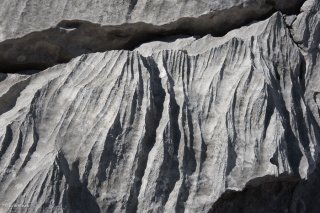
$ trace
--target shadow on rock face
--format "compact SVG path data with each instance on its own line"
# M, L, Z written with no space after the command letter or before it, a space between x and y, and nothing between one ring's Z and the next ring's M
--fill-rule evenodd
M97 205L96 199L87 188L86 184L80 181L79 168L79 162L77 161L73 163L70 171L68 163L66 159L60 152L58 158L58 163L62 170L67 182L68 186L66 193L65 199L63 203L64 205L64 209L72 212L81 212L100 213L100 209L98 203Z
M100 213L100 210L98 205L95 200L95 198L86 187L82 186L70 186L67 193L68 200L70 207L71 212L85 212L96 213Z
M320 213L320 169L319 166L311 176L306 180L301 180L297 178L287 177L270 179L269 181L261 181L261 184L247 185L244 190L236 192L237 191L227 191L217 200L210 210L209 213L257 213L255 212L264 213Z
M293 180L289 181L278 181L274 180L276 181L263 183L258 186L248 186L242 191L238 192L232 191L228 191L224 193L214 205L209 212L212 213L254 213L258 212L265 213L271 213L276 212L281 213L288 212L288 205L291 201L291 198L295 187L298 182Z

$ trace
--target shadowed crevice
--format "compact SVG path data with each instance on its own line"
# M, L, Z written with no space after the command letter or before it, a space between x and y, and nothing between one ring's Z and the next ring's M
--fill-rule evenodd
M213 205L209 212L210 213L254 213L258 212L265 213L316 213L320 212L320 194L319 190L320 184L320 170L319 163L315 170L309 176L307 180L301 179L296 177L285 175L278 177L267 176L255 179L249 182L245 188L241 191L232 191L230 190L223 193L220 197Z
M129 23L118 25L109 25L103 26L86 21L76 20L62 20L56 27L37 32L30 33L21 38L7 40L0 43L0 72L4 73L21 72L29 70L42 70L60 63L64 63L68 62L72 59L83 54L98 52L104 52L110 50L132 50L146 42L158 40L164 40L170 36L182 37L182 35L193 36L203 36L209 34L216 36L221 36L233 29L238 28L254 21L263 20L270 16L276 11L281 11L289 14L298 13L303 0L291 2L283 0L269 0L264 3L255 3L248 5L241 4L228 9L195 17L184 17L170 23L162 25L155 25L141 22L135 23ZM133 8L136 2L133 0L131 4Z
M298 180L294 178L282 179L273 178L268 181L264 180L263 179L259 185L251 185L247 186L241 191L227 191L221 195L219 199L217 200L209 211L209 213L227 213L231 212L236 213L252 213L256 212L271 213L273 212L282 213L288 212L289 203L291 202L292 195L297 184Z
M96 199L91 193L87 187L81 182L79 174L79 160L72 163L70 168L69 164L63 153L59 151L57 158L57 162L59 167L62 171L67 183L67 188L65 196L65 200L66 202L65 207L68 211L73 212L86 212L99 213L100 209L96 201Z
M137 166L135 171L134 176L133 182L131 187L128 202L126 205L125 213L137 212L139 202L138 198L140 191L143 177L144 177L150 152L154 146L156 141L156 132L161 120L163 111L163 106L166 94L162 86L160 77L160 73L155 62L152 58L145 58L141 57L142 63L151 68L151 70L148 70L150 75L150 96L149 103L150 101L150 106L147 110L145 118L145 133L141 142L138 149L137 156L135 161ZM141 78L141 82L140 86L142 86L143 82ZM143 74L139 73L140 79ZM140 91L143 91L141 87ZM141 70L138 71L141 72Z
M15 84L11 87L9 89L6 93L1 96L0 97L0 115L1 115L7 112L13 108L16 104L16 102L21 93L28 85L30 81L30 79L28 78L26 79L21 81Z

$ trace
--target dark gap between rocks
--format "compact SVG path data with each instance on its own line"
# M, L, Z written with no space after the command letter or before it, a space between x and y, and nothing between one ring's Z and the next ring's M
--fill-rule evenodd
M159 40L164 40L169 37L194 36L203 36L209 34L216 36L222 36L231 30L243 26L252 22L265 19L278 10L288 14L294 14L298 13L304 0L299 0L294 3L283 0L268 0L263 4L258 3L247 6L242 5L233 7L226 10L204 15L197 17L189 17L181 18L176 21L162 25L154 25L141 22L110 26L103 26L86 21L78 20L65 20L60 22L56 27L37 32L31 33L20 38L7 40L0 43L0 73L13 73L32 74L60 63L64 63L68 62L72 59L83 54L98 52L104 52L110 50L132 50L144 43Z

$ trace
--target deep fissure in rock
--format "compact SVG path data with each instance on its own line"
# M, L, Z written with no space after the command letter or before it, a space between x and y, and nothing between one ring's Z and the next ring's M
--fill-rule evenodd
M182 35L193 36L203 36L209 34L216 36L221 36L233 29L241 27L254 21L262 20L270 16L274 12L278 10L288 14L294 14L298 13L303 2L303 0L298 1L294 3L288 3L285 1L268 0L263 4L256 3L248 6L240 5L219 12L204 15L197 17L185 17L164 25L154 25L142 22L134 23L128 23L120 25L108 26L103 26L86 21L76 20L65 20L60 22L56 27L41 31L28 34L21 38L7 40L0 43L0 72L4 73L23 72L26 70L42 70L60 63L65 63L76 57L86 53L103 52L110 50L132 50L143 43L158 40L165 40L170 36L182 37Z

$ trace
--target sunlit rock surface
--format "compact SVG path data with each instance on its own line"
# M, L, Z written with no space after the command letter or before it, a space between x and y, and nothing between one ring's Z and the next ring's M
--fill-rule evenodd
M30 75L30 71L0 75L0 212L220 212L319 212L320 187L319 159L320 125L319 111L320 103L319 44L320 38L319 1L309 0L304 3L299 14L291 15L276 12L262 20L234 30L221 37L209 35L203 37L175 35L162 40L143 43L132 50L115 50L81 55L64 64L57 65ZM22 28L1 26L12 30L12 34L4 34L6 38L40 28L48 28L54 21L51 16L57 20L81 18L92 21L93 12L99 13L112 7L99 7L96 3L84 10L85 5L70 1L64 1L64 14L58 17L52 9L47 19L36 21L28 28L22 20L16 20ZM203 4L216 4L218 8L236 6L233 1L199 2L188 1L183 3L179 1L177 5L197 4L196 9L183 9L169 17L195 16L207 12ZM111 22L101 19L98 23L118 23L143 19L139 14L147 3L138 2L126 20L110 16ZM157 11L146 13L144 21L158 23L156 18L159 14L159 23L168 21L169 16ZM39 14L46 10L47 6L28 0L22 12L33 5L39 5ZM287 2L278 1L276 9ZM1 4L10 5L12 1L5 1ZM55 1L56 6L63 1Z

